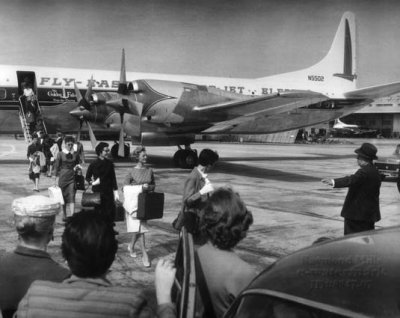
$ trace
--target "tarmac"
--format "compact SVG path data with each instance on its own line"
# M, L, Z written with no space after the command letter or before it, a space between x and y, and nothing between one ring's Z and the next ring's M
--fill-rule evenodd
M354 173L358 168L354 151L363 142L367 141L377 145L379 157L387 157L392 154L399 140L370 139L372 140L353 139L351 140L336 140L332 143L318 144L249 144L217 143L197 143L192 146L199 150L206 148L217 150L221 159L209 174L209 178L215 186L229 186L239 193L254 217L254 223L251 227L246 238L238 245L236 252L245 260L254 266L257 271L262 270L279 258L308 246L321 237L339 237L343 235L343 220L340 216L340 211L348 189L333 189L319 182L324 177L334 178ZM137 245L138 258L131 258L126 247L131 238L123 222L117 222L119 247L116 258L107 276L114 284L135 287L144 290L152 307L155 303L154 284L154 269L158 259L162 257L174 259L178 240L178 233L170 226L181 206L183 183L190 171L174 167L171 159L176 149L175 147L147 147L148 165L154 169L156 181L156 191L165 193L164 219L149 221L150 232L146 234L146 242L152 265L149 269L142 266L140 251ZM16 198L35 194L32 183L28 178L28 161L26 157L27 145L24 141L2 136L0 140L0 235L1 243L0 254L14 249L17 241L17 236L13 223L11 203ZM380 200L382 219L375 227L382 228L400 224L400 195L394 182L382 182ZM49 245L48 251L56 261L67 266L61 255L60 246L63 229L62 217L58 214L54 240ZM120 189L125 176L135 163L131 159L115 161L117 178ZM42 175L40 181L40 194L47 195L49 186L53 185L54 180ZM86 157L85 173L88 165L96 156L88 141L83 141ZM83 192L78 190L76 211L80 210L80 200Z

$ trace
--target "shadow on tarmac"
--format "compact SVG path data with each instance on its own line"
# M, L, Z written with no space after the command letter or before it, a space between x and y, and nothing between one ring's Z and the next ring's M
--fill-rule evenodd
M311 156L302 156L298 158L293 156L285 156L281 157L273 156L269 156L259 157L261 156L253 157L224 157L220 159L220 162L229 161L229 162L242 161L240 162L247 161L251 162L254 161L292 161L297 159L301 159L303 161L323 160L346 159L350 158L354 158L357 156L354 154L339 155L325 154L314 154Z
M238 164L221 161L217 163L217 164L213 170L213 173L217 173L232 174L238 176L243 176L247 177L267 179L269 180L284 181L290 180L294 182L313 182L321 180L319 177L307 176L300 174L291 173L285 172L281 170L275 170L256 167L252 166L248 166L244 164Z

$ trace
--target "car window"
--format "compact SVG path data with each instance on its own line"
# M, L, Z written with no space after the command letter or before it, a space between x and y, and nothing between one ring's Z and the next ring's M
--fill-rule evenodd
M252 294L243 296L236 312L232 317L239 318L266 318L264 317L273 318L341 318L346 316L344 316L332 313L319 309L288 301L264 295L256 295Z

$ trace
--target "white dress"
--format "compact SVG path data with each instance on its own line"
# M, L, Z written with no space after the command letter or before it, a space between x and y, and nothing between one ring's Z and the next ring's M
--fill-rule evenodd
M145 167L141 168L134 167L129 174L125 177L124 184L124 207L127 213L126 216L127 232L134 233L144 233L148 232L147 224L146 221L140 220L136 218L138 196L142 191L142 184L148 184L150 189L153 190L155 186L154 175L153 170Z
M123 206L126 212L126 217L127 233L143 233L149 231L141 225L141 221L136 218L138 200L138 196L142 191L142 185L125 185L123 188L124 197L124 201Z

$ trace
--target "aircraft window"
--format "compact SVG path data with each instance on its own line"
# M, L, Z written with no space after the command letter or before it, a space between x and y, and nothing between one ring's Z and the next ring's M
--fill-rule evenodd
M6 89L0 88L0 99L6 99L7 94L6 93Z

